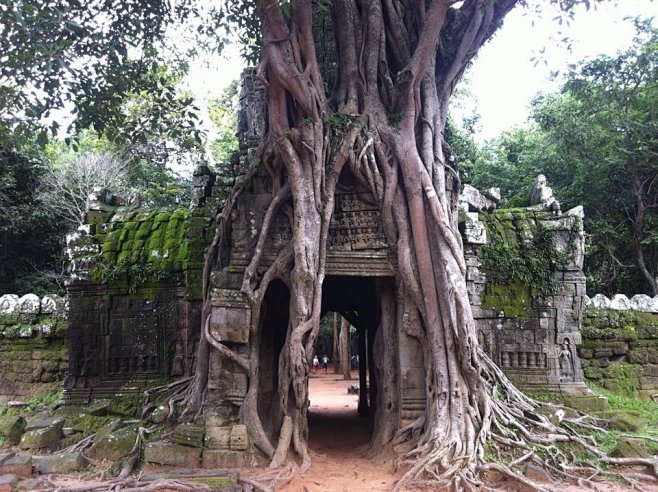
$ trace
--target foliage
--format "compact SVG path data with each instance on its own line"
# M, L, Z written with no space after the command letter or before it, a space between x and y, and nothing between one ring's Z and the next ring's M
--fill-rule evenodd
M44 209L49 211L53 216L66 224L68 231L72 231L84 222L84 217L89 195L95 186L115 191L123 189L126 172L126 163L111 154L96 152L87 153L69 153L62 159L48 162L41 178L38 199Z
M22 294L32 292L38 295L62 291L63 285L58 285L56 276L44 274L48 272L56 272L60 270L62 243L66 229L63 223L55 219L51 213L41 207L37 194L38 183L44 172L42 157L37 152L31 156L21 153L0 149L0 238L0 292Z
M91 274L95 281L102 284L110 284L120 281L126 284L128 292L133 295L136 292L138 287L146 283L152 283L163 279L171 275L171 272L163 269L161 264L157 263L152 263L136 262L129 259L124 259L117 261L104 261L99 255L96 265L92 270Z
M28 408L33 411L37 411L49 406L53 405L61 401L62 397L62 389L56 388L43 394L33 396L28 402Z
M57 118L53 119L53 113L73 103L79 120L73 124L78 129L90 126L101 133L110 122L118 118L127 95L145 90L153 94L167 96L162 85L163 80L151 77L164 62L166 53L163 47L168 25L174 21L183 22L193 17L190 5L186 3L174 6L166 2L138 0L118 1L114 0L94 4L56 0L39 1L25 0L0 10L0 50L3 54L3 62L0 68L0 122L20 135L28 135L41 127L39 138L42 144L47 137L45 127L55 134L61 126Z
M634 20L637 36L629 49L614 56L600 56L573 66L560 93L538 95L533 102L533 124L525 128L514 129L485 144L476 157L468 176L476 187L500 186L505 206L526 206L531 181L539 173L545 174L564 210L582 204L585 209L585 229L588 235L585 263L588 291L594 293L654 293L653 283L658 273L658 238L656 234L658 198L658 103L658 33L648 21ZM647 272L642 273L643 263Z
M542 226L541 223L526 219L526 226L523 231L525 238L518 241L511 241L502 234L500 229L491 223L497 219L493 218L484 221L489 242L482 247L480 258L488 273L488 281L493 284L504 285L519 284L528 287L531 298L541 297L555 292L556 285L553 279L553 273L566 264L566 255L556 249L554 232Z
M607 398L610 406L610 410L619 411L639 416L647 426L658 428L658 403L648 399L642 399L628 395L624 395L609 391L599 387L588 381L588 387L596 394Z
M237 117L239 106L239 85L237 80L234 80L218 97L209 101L208 106L209 115L217 130L219 135L211 142L210 146L213 158L218 163L228 163L234 153L238 150L237 129Z

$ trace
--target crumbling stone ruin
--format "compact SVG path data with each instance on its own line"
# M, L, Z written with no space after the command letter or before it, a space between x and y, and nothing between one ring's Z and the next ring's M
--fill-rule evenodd
M554 391L560 393L587 394L576 349L582 342L580 326L585 305L585 279L582 269L584 254L584 236L582 222L582 206L557 216L550 210L538 210L531 208L501 209L488 213L464 212L462 222L467 270L467 283L474 315L480 334L480 342L485 350L517 385L529 389ZM483 264L480 251L495 237L509 248L521 248L527 252L532 246L532 238L543 231L550 231L555 250L552 255L562 255L562 260L551 274L553 283L552 291L539 297L533 296L532 287L521 282L496 279L491 273L501 265ZM515 256L523 253L514 250Z
M203 256L211 229L210 205L203 209L187 210L143 210L129 206L117 207L100 200L91 201L85 224L67 238L67 253L71 267L71 281L68 287L70 336L69 367L65 396L68 402L84 402L94 399L111 397L119 392L138 392L164 378L175 378L193 374L199 333L201 301L201 270L203 266Z
M219 174L204 166L195 171L193 199L190 209L150 210L139 208L139 197L124 197L103 189L94 190L83 227L67 238L71 277L68 292L68 363L57 365L57 372L41 369L39 380L65 381L64 402L85 405L85 413L63 426L61 419L4 421L0 433L11 435L17 446L27 452L66 448L66 462L54 463L22 454L0 457L0 472L7 464L27 474L27 468L78 470L83 464L80 448L91 458L106 452L117 462L129 455L139 432L133 421L145 389L185 379L193 374L200 330L203 256L214 232L216 215L230 187L248 174L263 128L263 91L252 71L244 79L240 117L240 151ZM648 394L658 386L651 354L640 347L658 333L658 324L648 317L641 333L627 333L610 345L606 324L623 323L609 310L625 303L620 297L606 303L598 296L589 301L584 292L582 207L562 213L544 179L539 176L536 205L526 208L498 209L500 191L494 188L481 192L466 184L459 198L461 230L467 268L467 285L482 347L515 384L534 391L586 395L579 349L586 375L609 387L632 384L636 394ZM385 299L395 295L393 258L384 238L380 214L371 194L346 173L337 187L335 213L330 229L322 310L342 313L357 330L360 379L357 389L361 416L372 412L377 396L374 358L384 357L394 371L401 396L400 427L416 419L425 409L423 349L403 321L389 329L392 351L384 355L377 340ZM253 347L250 332L250 306L240 291L244 272L250 261L273 185L264 174L256 174L233 210L227 264L215 267L210 277L212 302L209 334L241 356L257 349L260 359L259 406L266 415L276 392L277 362L288 324L288 291L282 282L273 282L267 292L260 327L265 334L259 347ZM238 416L248 388L248 379L240 367L212 351L204 419L174 426L166 443L156 438L144 444L144 461L160 465L213 468L247 466L257 458L247 427ZM0 343L41 339L54 340L65 331L59 317L51 331L37 317L63 312L63 300L0 298L0 310L21 327L9 327L6 315L0 325ZM263 248L262 270L292 238L289 224L284 221L276 221ZM171 411L166 404L147 405L149 423L165 423ZM616 384L619 360L637 366L631 376ZM529 254L542 265L542 272L522 270ZM644 311L654 301L641 298L626 303ZM39 305L39 314L19 310ZM585 312L585 342L579 329ZM588 302L600 309L584 311ZM639 364L648 362L651 367L639 370Z
M68 369L68 339L67 304L65 300L56 296L39 297L33 294L27 294L21 297L13 294L0 295L0 405L13 398L21 398L58 389L65 377Z
M138 391L159 380L169 380L192 374L200 321L200 272L218 204L231 184L246 175L263 127L263 91L252 72L246 73L240 117L240 152L222 176L206 168L197 170L191 210L160 211L108 204L100 191L87 214L87 224L68 239L74 281L69 285L71 346L66 398L71 403L112 396L118 392ZM468 185L460 200L462 232L468 269L468 287L482 346L511 379L522 387L574 394L587 393L576 349L582 342L579 330L584 304L582 207L563 213L544 200L542 207L495 210L501 194L494 188L483 194ZM380 356L375 341L380 320L381 298L394 295L394 260L388 250L377 207L370 192L345 175L337 187L335 216L330 228L322 311L338 311L357 328L359 343L360 371L359 411L365 416L376 399L376 379L371 358ZM256 348L250 346L250 306L240 291L244 272L252 255L272 186L265 174L254 175L250 190L238 199L232 218L228 265L217 267L211 276L212 310L209 329L212 336L243 356ZM205 434L214 443L200 459L208 465L246 463L249 450L235 434L249 436L237 417L249 386L242 368L212 351L206 408ZM549 272L550 290L537 297L532 289L481 258L493 237L507 248L530 249L537 234L543 234L552 245L548 255L559 253L563 261ZM278 355L284 342L288 318L288 291L282 283L275 281L266 295L262 328L266 334L259 350L261 360L259 400L265 414L274 398ZM421 415L425 404L423 355L419 342L400 325L393 332L395 352L387 355L398 376L401 399L400 426ZM282 220L273 224L262 254L261 268L266 268L291 238L290 225Z

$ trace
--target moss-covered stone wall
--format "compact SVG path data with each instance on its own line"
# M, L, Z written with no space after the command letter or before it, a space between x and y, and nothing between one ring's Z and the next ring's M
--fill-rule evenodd
M600 309L589 307L585 310L581 333L584 340L578 350L585 377L595 384L615 392L633 396L649 397L658 392L658 314L629 310L622 311L610 309Z
M175 210L116 207L102 201L92 202L86 217L86 224L67 238L68 255L72 271L72 281L68 288L70 303L69 321L71 334L69 372L65 396L69 402L78 402L110 396L119 391L138 390L154 382L191 374L194 368L199 332L202 290L201 276L205 250L212 240L215 210L208 207ZM106 192L97 196L111 196Z
M151 210L137 210L126 208L104 217L99 211L90 211L88 217L89 223L68 239L69 253L76 267L77 280L89 281L94 284L107 284L118 290L123 288L132 294L145 284L158 284L167 281L181 283L186 289L187 299L201 299L200 272L203 266L204 252L210 240L209 224L211 219L206 216L205 209Z
M489 211L463 211L460 217L460 227L464 238L467 269L467 286L473 312L479 333L481 346L515 383L524 387L568 393L586 392L575 349L581 342L579 327L585 296L585 280L582 270L583 249L582 208L577 208L560 215L530 207Z
M0 404L13 400L26 400L33 396L44 394L60 386L66 375L68 364L68 349L67 344L68 324L64 311L45 309L43 313L40 308L41 302L37 296L29 295L22 298L33 297L32 308L28 310L22 310L17 296L3 295L0 299L0 307Z

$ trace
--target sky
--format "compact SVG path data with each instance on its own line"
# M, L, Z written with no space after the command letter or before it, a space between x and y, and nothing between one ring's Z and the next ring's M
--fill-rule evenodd
M601 54L611 55L630 46L634 33L631 22L623 20L628 16L638 16L647 17L658 14L658 3L647 0L625 0L621 2L605 2L593 10L580 9L569 26L563 28L572 41L572 50L558 40L564 37L557 35L556 30L559 26L548 13L533 23L523 9L516 9L508 15L503 26L491 41L482 48L467 75L470 84L469 88L475 99L472 103L481 116L478 139L492 138L515 125L521 125L526 121L530 100L540 91L549 92L559 89L561 79L551 80L551 71L560 70L563 74L568 65Z
M516 8L506 17L504 25L482 49L466 74L469 96L461 108L453 108L454 116L468 115L475 109L480 116L476 139L480 141L495 137L505 130L524 123L527 119L529 104L536 93L558 90L560 79L551 80L551 72L557 70L564 73L569 64L604 53L611 55L628 47L632 41L633 31L631 23L623 19L628 16L649 16L658 14L658 1L646 0L605 1L591 10L579 9L571 23L560 27L554 19L555 15L548 10L540 17L529 15L524 8ZM187 82L188 86L200 100L215 96L234 79L238 77L244 65L239 57L237 47L228 48L223 60L194 66ZM571 39L571 49L558 40L566 36Z

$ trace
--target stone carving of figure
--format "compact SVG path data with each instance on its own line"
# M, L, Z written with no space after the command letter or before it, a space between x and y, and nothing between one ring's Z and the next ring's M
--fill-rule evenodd
M570 341L567 337L562 342L559 359L560 369L560 378L561 382L574 382L575 378L574 371L574 366L573 355Z
M544 210L552 212L557 215L560 214L560 204L553 195L552 189L547 184L546 178L542 173L536 177L530 192L530 199L531 205L539 205Z
M174 352L172 357L171 370L171 376L182 376L185 370L183 356L182 352L181 343L178 341L174 343Z

